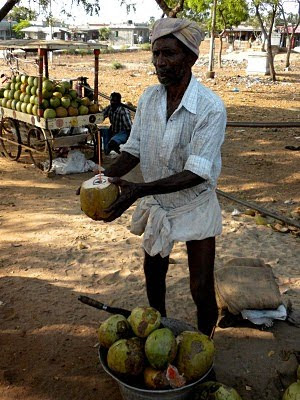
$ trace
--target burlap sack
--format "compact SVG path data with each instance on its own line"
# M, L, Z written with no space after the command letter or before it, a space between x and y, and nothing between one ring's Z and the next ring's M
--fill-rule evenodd
M265 264L263 260L255 258L232 258L221 267L215 271L215 284L219 307L227 309L233 314L238 315L243 309L254 309L258 310L265 309L277 309L282 302L279 290L274 277L272 269L268 264Z

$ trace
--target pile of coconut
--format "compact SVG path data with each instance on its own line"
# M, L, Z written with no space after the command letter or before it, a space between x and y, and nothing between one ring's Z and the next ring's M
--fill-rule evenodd
M167 327L162 326L161 315L157 310L151 307L135 307L128 318L118 314L110 317L101 324L98 330L98 337L101 347L107 349L107 366L115 376L125 379L132 385L136 382L139 386L143 381L144 388L152 390L170 390L190 384L197 381L206 375L213 365L215 347L212 339L197 331L184 331L175 336L172 330ZM196 400L214 399L241 400L241 398L235 390L217 382L207 382L197 387ZM217 397L210 397L215 393Z

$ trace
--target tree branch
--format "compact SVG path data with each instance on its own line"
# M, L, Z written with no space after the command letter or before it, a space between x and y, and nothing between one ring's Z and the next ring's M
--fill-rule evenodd
M171 8L166 4L165 0L155 0L158 5L162 10L164 15L166 15L171 18L176 18L176 16L179 12L183 10L185 0L179 0L177 4L172 8Z
M0 10L0 21L2 21L12 9L20 0L7 0L4 5Z

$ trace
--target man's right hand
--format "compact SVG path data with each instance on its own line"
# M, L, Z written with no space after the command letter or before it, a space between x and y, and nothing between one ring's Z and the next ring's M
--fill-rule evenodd
M106 210L109 216L107 218L103 218L103 222L111 222L119 217L139 198L140 192L140 185L136 183L126 181L117 177L109 178L109 182L113 183L119 187L120 195L116 201Z

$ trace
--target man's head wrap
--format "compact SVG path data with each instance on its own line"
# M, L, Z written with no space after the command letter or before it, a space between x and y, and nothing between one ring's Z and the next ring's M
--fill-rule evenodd
M151 37L151 41L152 45L157 39L170 34L174 35L174 36L194 53L199 57L199 46L201 42L204 38L204 35L196 22L187 19L171 18L164 18L156 21L154 24Z

